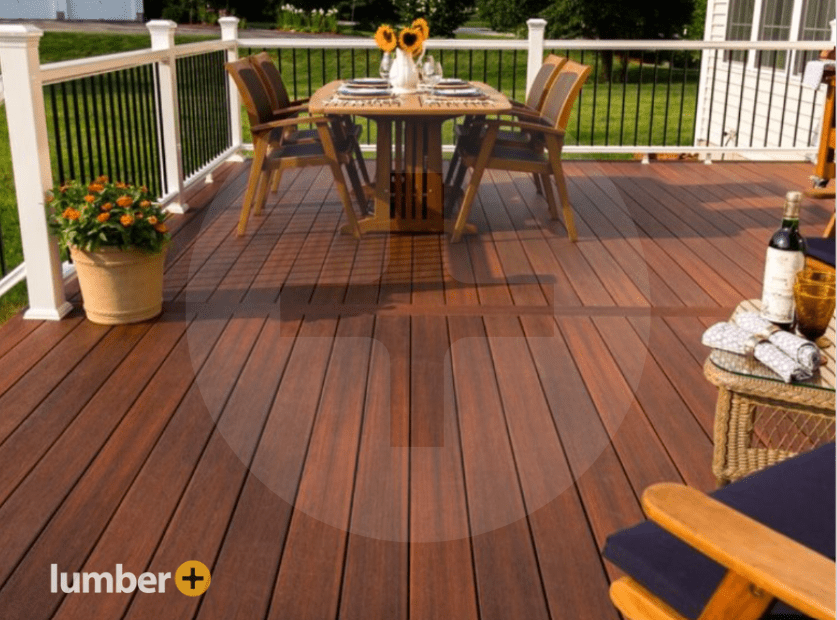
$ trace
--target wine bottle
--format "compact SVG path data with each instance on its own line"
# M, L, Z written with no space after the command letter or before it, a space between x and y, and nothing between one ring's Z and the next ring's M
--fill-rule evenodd
M801 193L793 191L787 193L781 227L770 238L766 256L761 307L761 316L784 329L790 329L794 316L794 301L793 288L795 276L804 266L805 241L799 232L799 213Z

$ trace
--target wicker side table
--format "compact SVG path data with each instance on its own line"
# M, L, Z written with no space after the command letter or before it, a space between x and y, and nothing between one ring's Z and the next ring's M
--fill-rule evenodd
M835 346L834 317L825 337L827 345L824 349L826 364L812 380L802 383L786 384L767 368L755 360L720 351L713 351L705 362L704 371L708 380L719 388L714 427L714 455L712 468L720 486L757 470L835 439ZM733 316L740 312L758 310L758 301L746 301L739 305Z

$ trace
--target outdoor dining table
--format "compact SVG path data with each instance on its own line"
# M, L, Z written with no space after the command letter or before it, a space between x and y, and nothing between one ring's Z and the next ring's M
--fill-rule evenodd
M375 121L377 129L376 177L373 190L374 206L372 214L359 221L361 232L443 232L452 228L453 222L445 218L442 160L442 125L444 121L460 116L500 114L511 109L510 101L500 92L486 84L478 82L470 83L484 94L480 97L466 97L433 95L429 90L395 96L345 97L336 92L345 80L335 80L318 89L309 101L309 110L314 114L337 115L357 115ZM465 232L474 232L475 228L469 225Z

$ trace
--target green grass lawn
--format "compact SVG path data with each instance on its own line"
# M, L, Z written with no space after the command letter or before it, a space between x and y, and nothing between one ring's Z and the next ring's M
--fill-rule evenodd
M692 145L699 68L697 59L684 57L631 59L624 71L620 59L615 59L609 80L604 70L604 58L594 53L558 52L595 67L597 72L588 81L568 123L566 144ZM73 168L80 177L108 173L107 166L114 163L125 180L155 185L148 171L158 167L153 143L130 138L149 134L142 131L141 115L134 126L121 127L121 135L113 128L105 149L100 154L91 135L92 145L86 141L91 118L100 119L91 125L104 133L107 120L100 82L94 80L79 84L78 111L73 110L71 87L66 88L70 107L64 109L60 87L45 93L55 179L60 179L59 156L64 177L71 177ZM335 79L378 75L379 50L297 50L272 50L293 99L307 97L324 84ZM520 51L472 50L437 50L432 52L443 64L445 75L487 82L515 100L525 99L527 53ZM148 35L117 35L45 32L40 47L42 63L147 48L150 44ZM202 104L201 87L207 80L190 78L181 83L181 101L188 102L181 119L191 139L184 149L184 161L190 170L199 165L201 152L214 153L220 138L205 129L214 126L211 119L225 114L223 107ZM5 111L0 105L0 223L7 271L22 261ZM120 118L138 118L121 113L143 97L150 97L150 76L138 74L115 86L116 97L106 105L120 110ZM0 300L0 323L26 304L25 286L19 286ZM377 132L374 123L362 121L365 127L364 139L374 145ZM443 138L448 145L453 142L453 122L445 123ZM215 38L178 36L177 44ZM251 141L247 116L242 111L245 141ZM241 48L242 55L261 51ZM58 150L56 135L63 141ZM110 156L122 158L111 163ZM76 146L68 150L68 141ZM53 114L53 93L56 104Z

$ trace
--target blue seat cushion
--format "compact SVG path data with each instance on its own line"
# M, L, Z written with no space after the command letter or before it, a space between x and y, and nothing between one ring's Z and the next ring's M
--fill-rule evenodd
M831 443L800 455L739 480L710 494L716 499L833 560L835 556L835 446ZM652 522L647 522L612 534L606 541L603 555L651 592L663 600L685 617L696 620L716 589L725 573L725 568L698 552ZM794 618L805 617L778 601L765 617L783 617L779 614L795 614Z
M832 238L807 237L806 240L806 254L828 265L835 266L835 240Z

